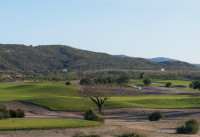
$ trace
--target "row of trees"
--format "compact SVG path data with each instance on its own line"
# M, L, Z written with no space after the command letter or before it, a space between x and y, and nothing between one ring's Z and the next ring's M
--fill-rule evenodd
M130 78L127 76L120 76L118 77L108 77L102 78L104 77L98 77L94 79L88 78L82 78L80 81L80 85L86 85L101 84L108 85L112 85L116 84L122 86L130 82Z
M19 75L11 73L5 74L0 74L0 82L12 82L18 80L25 80L42 81L57 81L72 80L76 80L80 78L75 74L73 73L64 73L54 72L56 73L50 72L52 73L44 73L46 74L40 73L24 74L17 74Z
M200 73L198 72L183 71L181 72L150 72L137 72L129 70L129 71L112 70L107 70L109 71L102 71L90 73L82 75L82 76L93 77L97 76L102 77L106 77L110 76L112 77L116 77L120 75L126 75L132 79L142 79L146 78L157 79L176 79L181 78L196 79L200 79Z

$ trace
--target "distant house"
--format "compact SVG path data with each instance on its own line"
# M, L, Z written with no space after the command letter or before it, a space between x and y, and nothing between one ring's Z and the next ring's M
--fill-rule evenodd
M16 78L23 78L25 76L23 74L20 74L16 75Z
M67 72L69 70L67 69L63 69L63 72Z
M164 72L165 70L165 68L161 68L161 71Z

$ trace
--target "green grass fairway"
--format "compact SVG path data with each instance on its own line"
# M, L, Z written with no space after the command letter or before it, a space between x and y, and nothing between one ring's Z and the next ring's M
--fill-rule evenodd
M90 121L84 120L66 119L8 119L6 120L0 120L0 130L14 130L19 129L23 130L28 129L45 129L62 128L70 128L85 127L98 126L102 124L99 122ZM15 121L13 124L13 120Z
M166 80L152 79L152 84L149 86L156 86L163 87L166 85L161 83L164 83L171 82L172 84L171 88L176 88L188 90L193 90L189 88L189 84L193 81L185 80ZM135 83L137 86L144 86L143 80L132 80L131 82Z
M44 83L27 83L9 84L0 84L0 101L6 101L19 100L23 100L31 98L38 98L50 96L57 97L55 96L75 97L79 96L79 93L80 89L79 89L74 86L67 86L61 83L46 82Z
M130 107L134 107L153 108L199 108L200 106L200 98L199 96L181 95L167 95L163 96L149 95L140 95L136 96L112 97L105 103L105 108L111 108ZM47 107L52 110L59 110L78 111L84 111L88 109L93 107L93 108L97 109L96 105L91 101L89 99L85 99L77 97L61 97L52 99L48 98L39 98L31 100L25 100L28 102L39 105Z
M28 102L46 107L52 110L57 110L78 111L83 111L87 110L92 107L97 109L96 105L89 99L85 99L80 97L80 90L74 86L67 86L62 83L52 83L32 83L10 84L0 84L0 101L8 101L17 100L21 101ZM109 108L130 107L139 107L160 108L198 108L200 105L200 96L182 95L164 95L160 96L154 95L136 95L134 96L115 96L111 97L107 102L106 100L105 108ZM176 82L180 85L181 83Z

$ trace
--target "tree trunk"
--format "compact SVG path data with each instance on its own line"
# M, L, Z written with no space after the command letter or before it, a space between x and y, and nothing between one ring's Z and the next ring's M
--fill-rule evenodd
M100 104L98 105L99 113L101 113L103 108L104 104Z

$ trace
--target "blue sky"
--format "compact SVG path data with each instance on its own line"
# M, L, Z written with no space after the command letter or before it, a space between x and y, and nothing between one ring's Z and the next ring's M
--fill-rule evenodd
M69 45L76 48L100 52L105 52L111 54L125 54L129 56L150 58L151 57L168 57L190 62L193 63L200 63L200 57L199 53L200 49L200 0L0 0L0 43L10 43L31 45L60 44Z

